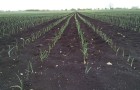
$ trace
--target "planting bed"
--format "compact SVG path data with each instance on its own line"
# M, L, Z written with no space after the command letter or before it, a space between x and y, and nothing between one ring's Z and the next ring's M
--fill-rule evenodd
M130 55L134 57L136 61L134 62L137 62L133 64L135 65L133 66L138 67L136 68L140 70L140 65L137 63L140 62L140 55L139 57L140 51L140 46L139 48L140 44L140 33L134 31L128 30L112 25L105 22L102 22L98 20L93 19L89 17L83 15L83 17L84 17L92 23L92 25L96 25L94 26L102 28L102 31L107 34L107 36L111 37L114 42L115 42L117 46L124 49L125 56L129 56ZM122 51L120 50L119 52L121 53Z
M65 18L64 17L53 20L28 29L28 30L22 32L11 36L11 39L2 39L5 42L0 46L5 48L1 50L0 73L0 90L140 90L140 78L139 49L140 51L139 43L138 34L132 31L128 31L124 30L124 31L120 28L98 20L93 19L87 16L83 15L79 13L73 13ZM81 17L96 27L100 27L103 32L109 37L110 37L117 47L120 47L121 49L116 52L109 46L107 41L106 41L99 35L86 23L81 19ZM35 40L24 45L24 47L21 45L23 44L21 38L30 37L31 34L41 30L48 27L49 25L53 25L58 20L64 18L61 22L51 28ZM9 58L6 50L8 48L3 46L6 45L12 44L12 43L16 38L20 41L17 52L15 49L11 50L11 55ZM134 62L128 60L129 54L134 58L135 58ZM115 33L119 32L126 36L125 38ZM122 53L122 47L125 51ZM83 53L84 48L86 54ZM87 63L84 63L85 58ZM83 44L87 45L85 48ZM86 55L86 59L84 56ZM10 40L6 41L5 40Z

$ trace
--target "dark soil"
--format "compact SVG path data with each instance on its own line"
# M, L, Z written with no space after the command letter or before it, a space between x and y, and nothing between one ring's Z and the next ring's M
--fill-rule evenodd
M112 25L105 22L100 21L95 19L93 19L87 16L80 14L81 16L85 18L89 21L94 25L97 27L103 28L102 29L102 31L110 37L111 37L111 38L116 45L122 49L124 49L125 55L125 56L129 57L127 56L130 55L135 58L135 62L137 63L134 63L134 65L139 71L140 69L140 65L136 62L140 62L140 54L139 56L140 52L140 33L130 30L123 29L123 28ZM118 34L120 33L123 35ZM127 59L126 57L125 61ZM121 51L120 53L122 53ZM126 37L123 37L124 36Z
M81 23L81 27L84 32L86 37L89 44L89 61L92 65L93 62L92 68L93 66L93 71L94 73L89 73L90 76L90 74L92 75L96 74L97 78L99 78L104 85L105 90L132 90L134 89L139 90L140 88L138 83L140 83L140 80L138 80L140 74L132 70L125 60L124 61L122 57L116 56L115 52L111 49L107 43L102 40L95 32L84 23L79 18L79 20ZM111 62L114 65L108 67L107 62ZM128 78L131 78L131 80L128 80ZM136 86L138 87L135 87Z
M22 49L20 49L20 54L17 55L19 56L14 56L10 58L5 57L4 56L3 61L5 60L5 62L0 62L0 90L13 90L9 86L20 85L19 81L16 75L17 73L19 76L23 81L24 86L24 90L140 90L140 71L136 69L136 70L130 67L130 66L123 57L118 56L117 57L115 52L109 47L107 43L100 38L96 33L94 33L92 29L88 27L84 22L77 17L80 23L82 29L81 30L83 31L88 43L88 63L87 67L91 68L87 74L85 73L86 65L83 64L83 55L80 49L82 48L75 21L74 17L73 15L61 38L58 41L53 49L52 49L50 54L48 58L41 62L39 56L39 51L40 49L44 50L48 50L48 46L50 42L51 44L53 37L54 39L55 33L59 32L61 27L66 23L66 20L63 21L58 25L34 42L27 45ZM29 72L29 76L27 72L29 61L32 63L33 67L33 73ZM87 17L80 14L80 15L89 20L91 20L91 22L94 22L93 18L92 20ZM107 65L108 62L112 63L112 65ZM115 31L113 31L109 33L113 33ZM13 89L15 90L20 90L18 89ZM105 30L103 29L106 32Z
M46 27L53 23L62 18L57 18L59 19L54 19L43 23L34 27L30 27L26 30L19 32L18 34L12 35L9 37L1 38L0 41L0 52L1 50L0 54L1 56L0 57L5 56L5 55L7 52L8 45L11 45L12 47L13 43L14 45L17 39L19 45L22 41L20 38L22 38L29 37L31 34L41 30L44 28L48 28ZM63 23L64 22L60 23L63 24Z
M63 21L47 33L45 34L47 35L45 35L41 37L37 40L35 41L37 42L34 42L26 46L26 48L20 49L19 53L20 51L20 53L15 56L15 55L10 58L9 58L7 54L3 53L5 54L2 53L2 55L1 53L2 57L0 61L0 72L3 72L1 73L0 74L0 80L3 82L0 82L0 88L2 88L2 90L12 90L8 88L13 85L17 85L18 82L19 84L18 77L17 79L16 74L24 73L25 75L26 71L25 73L25 68L26 70L29 62L30 59L30 61L35 58L37 57L35 56L39 54L38 50L39 51L38 47L37 49L38 46L40 43L40 40L41 42L43 37L44 39L44 36L47 36L45 41L49 42L50 41L49 38L52 38L50 37L52 33L53 36L55 32L59 30L59 29L63 24L64 23L67 21L65 20ZM29 33L24 33L24 35L25 35ZM23 76L24 80L26 76ZM49 37L48 40L47 41L47 37ZM19 37L19 36L20 35L16 36ZM15 35L14 38L16 37ZM32 30L31 32L33 32ZM36 44L38 43L39 43L39 44ZM11 83L12 82L14 83Z

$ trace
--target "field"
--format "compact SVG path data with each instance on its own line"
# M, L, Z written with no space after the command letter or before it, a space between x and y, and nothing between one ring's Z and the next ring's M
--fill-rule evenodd
M36 12L4 13L0 13L0 90L140 90L140 16L139 11L108 11L68 12L53 12L49 13L45 12Z

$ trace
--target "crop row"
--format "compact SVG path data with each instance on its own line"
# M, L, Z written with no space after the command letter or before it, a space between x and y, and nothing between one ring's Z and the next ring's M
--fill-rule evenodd
M55 33L55 35L53 39L52 39L50 43L48 43L48 46L45 46L49 48L47 49L40 49L39 57L42 63L45 59L46 60L50 53L53 48L61 37L63 33L68 25L70 20L73 15L68 16L70 17L64 17L63 19L59 20L58 21L54 23L49 27L45 30L42 30L42 35L44 35L46 30L46 32L51 29L57 25L65 19L67 18L67 20L65 24L63 24L63 25L57 33ZM29 79L30 74L33 74L34 72L33 66L31 61L30 60L27 66L26 74L26 78ZM14 85L9 87L13 89L16 88L20 88L18 89L23 90L24 89L23 82L22 78L19 77L19 75L15 75L17 76L20 83L20 85Z
M31 42L33 42L37 39L42 36L50 30L61 22L68 17L62 17L64 18L60 19L57 21L53 23L48 26L46 27L48 28L42 28L44 29L31 34L29 37L21 38L23 41L22 47L23 46Z
M18 40L16 40L16 42L14 44L10 45L8 45L8 49L9 47L8 52L8 56L11 57L12 53L14 53L20 50L19 49L19 48L24 47L26 47L24 46L32 42L33 42L45 34L54 27L60 23L64 20L70 16L65 16L67 17L64 17L51 24L48 26L46 27L48 28L43 28L43 29L36 32L31 33L31 35L27 37L23 37Z
M83 14L92 18L100 20L104 22L111 23L109 24L115 25L121 27L125 29L127 29L140 32L140 15L137 13L126 14L125 12L123 13L117 12L119 13L109 12L103 12L101 13L83 13Z
M116 57L119 53L120 52L122 57L125 57L125 52L124 48L126 47L121 48L114 42L113 42L112 38L105 33L103 32L101 27L97 27L94 25L93 25L87 20L82 17L78 14L79 18L86 24L91 28L92 28L93 31L97 34L105 41L107 42L105 43L109 43L108 44L116 53ZM126 58L129 63L130 61L131 68L133 65L133 63L135 59L132 55L128 54L130 55L126 57L128 58Z
M36 15L28 14L24 14L24 17L22 14L18 15L1 15L0 18L0 37L12 35L10 34L17 34L17 33L27 29L28 27L32 27L40 24L44 22L49 21L53 19L59 18L64 16L68 14L55 14L49 13L51 14L42 14Z
M81 39L81 43L82 49L81 50L83 54L84 60L84 64L88 63L87 62L88 56L88 43L85 41L87 41L85 37L84 36L84 32L81 30L79 21L77 20L76 13L75 15L76 27L77 27L79 38Z
M73 15L69 17L64 25L61 27L59 32L55 33L55 35L51 42L48 44L48 50L40 50L40 60L43 61L46 59L47 59L47 58L49 55L51 51L61 37L63 33L68 25L70 20Z
M76 28L77 26L78 33L80 40L82 48L81 51L82 52L84 61L83 60L85 67L85 74L89 74L88 73L91 69L92 67L89 66L88 55L89 57L88 50L88 43L83 30L81 27L80 23L77 18L77 14L75 14Z

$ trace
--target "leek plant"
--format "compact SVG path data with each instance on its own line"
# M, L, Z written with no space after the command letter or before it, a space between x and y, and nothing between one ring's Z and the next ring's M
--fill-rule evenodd
M47 58L48 56L48 51L44 50L40 50L40 58L43 63L43 60Z
M11 45L8 45L9 49L8 52L8 56L11 57L12 51L13 50L15 49L13 48L17 48L15 46L11 47Z
M64 31L68 25L70 20L72 16L70 16L67 20L66 22L61 28L59 32L55 34L55 36L52 41L53 42L49 43L48 47L48 51L46 50L40 50L40 58L43 63L44 59L48 58L49 55L52 49L56 44L57 42L61 37Z
M12 88L17 88L21 90L23 90L23 82L21 78L20 80L20 77L16 74L17 77L20 83L20 85L16 85L9 87Z
M85 74L88 74L89 72L92 68L93 67L90 67L88 63L87 63L85 67Z
M28 81L29 77L30 72L31 74L34 73L33 66L30 60L27 67L27 68L26 72L27 71L26 75L27 73L27 78L26 78Z
M45 34L54 27L60 23L65 19L68 17L65 17L59 20L54 23L50 24L48 27L43 29L44 30L38 31L36 32L31 34L31 36L27 37L25 39L21 39L23 40L23 45L27 45L28 43L33 42L37 39L44 35Z
M118 54L119 50L122 50L122 57L125 57L125 53L124 48L119 49L121 48L117 46L110 37L105 34L102 30L102 28L96 27L94 25L90 25L92 24L87 20L82 17L78 14L79 18L86 24L93 29L93 31L97 33L103 40L107 42L110 47L116 52L116 57ZM132 67L133 66L134 58L130 59L130 57L128 57L127 61L130 61L131 60L130 64L131 62L130 66Z
M94 13L83 13L83 14L92 18L100 20L104 22L111 23L109 24L115 25L119 27L121 27L125 29L128 29L134 31L140 32L140 27L139 29L140 25L140 20L139 22L140 18L140 15L136 12L131 12L131 14L129 14L125 12L121 13L123 12L116 12L118 13L114 12L99 12L101 13L97 12L99 13L95 12L97 13L92 14Z
M81 40L82 49L81 50L83 54L84 58L84 64L87 64L88 54L88 44L86 38L84 36L84 32L81 30L80 25L80 24L77 19L76 14L75 17L76 25L78 32L78 34Z
M135 59L133 58L132 58L130 66L133 67L133 64Z
M18 14L14 13L16 14L1 14L0 17L0 25L1 23L0 32L0 37L9 36L13 34L16 34L24 30L27 30L27 28L37 26L35 25L39 25L47 21L53 20L54 19L58 19L63 17L69 14L67 13L60 14L56 13L50 14L52 13L48 14L41 13L37 14L33 13L28 14L30 13L26 14L24 13Z

